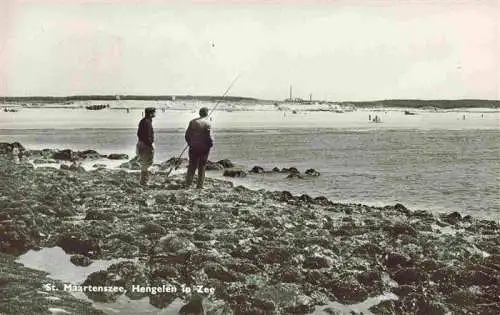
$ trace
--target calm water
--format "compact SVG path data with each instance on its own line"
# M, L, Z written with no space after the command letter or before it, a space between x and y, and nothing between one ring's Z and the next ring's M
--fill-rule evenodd
M294 166L302 171L311 167L321 172L321 177L303 180L288 180L281 174L265 174L253 175L234 182L254 188L263 188L275 190L288 190L296 194L323 195L335 201L352 202L380 205L402 203L414 209L426 209L434 211L457 211L493 219L500 220L500 188L499 179L500 133L498 112L486 113L482 118L480 113L421 113L417 116L404 116L401 111L380 112L383 124L376 124L367 122L368 112L361 111L341 114L327 113L300 113L296 115L259 111L250 113L220 112L214 116L216 146L211 155L210 160L226 158L250 168L256 164L265 168ZM102 153L118 152L133 155L136 138L135 127L140 116L139 111L128 114L109 111L104 114L85 111L40 109L0 121L0 141L18 141L30 148L49 148L94 149ZM184 146L183 127L194 114L189 111L160 113L154 123L156 130L156 160L162 161L180 153Z

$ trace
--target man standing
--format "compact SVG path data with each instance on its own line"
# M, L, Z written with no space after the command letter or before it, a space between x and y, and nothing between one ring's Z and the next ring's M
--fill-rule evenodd
M137 134L138 138L138 142L136 148L136 153L141 166L140 180L140 184L144 186L148 183L149 175L148 168L153 164L154 150L154 133L152 124L152 120L155 116L156 109L150 107L145 109L144 116L141 120L139 124Z
M211 136L211 126L207 120L208 114L208 108L204 107L199 110L199 117L195 119L191 120L185 134L185 139L189 146L189 164L184 187L189 188L192 183L196 168L198 171L197 188L202 190L205 176L205 168L210 150L213 145L213 140Z

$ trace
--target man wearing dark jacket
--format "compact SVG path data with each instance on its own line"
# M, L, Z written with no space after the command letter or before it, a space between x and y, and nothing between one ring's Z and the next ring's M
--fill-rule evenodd
M208 112L208 108L204 107L200 109L198 118L191 120L185 134L185 139L189 146L189 164L185 182L185 187L188 188L192 183L196 169L198 169L197 188L201 189L203 186L205 175L205 168L210 150L213 145L213 140L211 136L211 126L207 120Z
M148 168L153 164L154 150L154 133L152 124L152 120L155 116L155 108L145 108L145 116L140 122L138 128L137 134L138 138L138 142L136 147L136 151L139 161L141 165L140 182L141 185L147 185L149 177L149 173Z

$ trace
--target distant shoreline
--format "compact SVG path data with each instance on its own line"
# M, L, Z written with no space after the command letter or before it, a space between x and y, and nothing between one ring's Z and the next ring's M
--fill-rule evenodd
M408 99L379 100L369 101L324 101L314 100L310 101L300 100L296 101L278 100L269 100L246 97L234 96L214 96L172 95L124 95L119 97L121 101L127 100L146 101L170 101L174 100L181 101L191 101L189 100L215 102L219 101L240 102L291 103L300 106L304 106L314 104L326 104L349 105L357 108L376 107L382 107L389 108L393 107L406 108L432 108L441 109L464 108L500 108L500 100L465 99L451 100L430 100ZM8 97L0 97L0 102L6 103L19 102L28 102L59 103L81 101L116 101L116 95L80 95L76 96L64 96L60 97L48 96Z

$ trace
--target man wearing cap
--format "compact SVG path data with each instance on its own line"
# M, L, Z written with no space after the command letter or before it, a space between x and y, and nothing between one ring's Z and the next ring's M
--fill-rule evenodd
M199 110L199 117L191 120L185 134L185 139L189 146L189 164L184 187L189 188L192 183L196 169L198 169L197 188L201 189L203 186L205 175L205 168L210 150L213 145L213 140L211 136L211 126L207 120L208 114L208 108L204 107Z
M154 133L152 124L152 120L155 116L155 108L150 107L145 109L144 116L141 120L139 124L137 134L138 138L138 142L136 147L136 151L139 161L141 165L140 182L141 185L147 185L148 180L149 176L148 168L153 164L154 150Z

